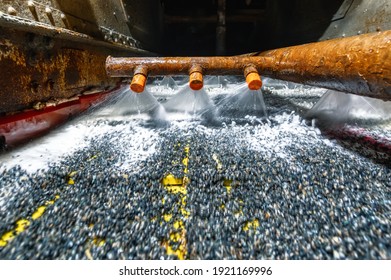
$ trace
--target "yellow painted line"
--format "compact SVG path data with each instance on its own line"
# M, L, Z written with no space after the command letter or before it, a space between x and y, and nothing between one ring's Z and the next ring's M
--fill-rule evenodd
M164 214L163 217L164 221L169 222L172 218L172 214Z
M60 196L56 195L54 199L46 202L45 204L38 207L33 213L30 218L23 218L16 221L14 229L11 230L4 233L0 238L0 247L4 247L5 246L10 242L19 234L26 230L31 223L33 221L37 219L43 215L45 211L48 206L54 204L56 200L58 200Z
M175 255L180 260L186 259L187 255L187 249L186 230L184 225L184 221L190 216L190 212L186 210L187 196L187 191L186 187L189 183L189 179L186 174L188 173L189 154L190 148L187 144L184 149L185 155L184 159L182 161L184 168L183 172L185 174L183 178L175 178L172 174L168 174L165 178L162 179L162 184L169 194L179 196L178 205L181 214L177 220L172 220L173 215L170 213L165 213L163 216L163 221L172 223L173 231L169 235L169 240L162 243L166 248L167 255ZM176 249L170 244L171 242L179 244ZM179 142L176 146L180 147ZM161 202L165 203L164 198Z
M18 234L22 232L30 225L30 221L26 219L21 219L16 222L16 226L15 230L16 234Z
M74 177L77 173L77 171L72 171L72 172L68 174L68 185L74 185L75 183L73 178L71 177Z
M184 158L182 162L187 168L188 165L188 158ZM187 169L186 170L185 168L184 173L187 173Z
M101 247L104 246L106 242L104 238L96 237L95 236L92 242L94 245Z
M173 225L175 229L184 229L184 226L183 221L179 220L175 221Z
M243 227L243 230L246 231L250 230L251 229L256 230L256 228L258 228L260 224L259 225L259 221L258 219L254 219L254 220L247 221Z
M41 206L32 214L31 218L34 220L35 220L42 216L44 213L46 209L46 206Z
M31 218L34 220L35 220L42 216L46 210L46 208L50 205L54 204L57 199L59 199L59 195L56 195L54 199L46 202L45 205L40 206L37 210L33 213Z
M183 184L183 178L177 178L172 175L173 174L168 174L167 176L162 179L162 184L165 186L180 186L180 188Z
M169 193L176 194L180 193L184 195L188 194L187 193L187 191L182 185L178 186L176 184L176 186L171 185L167 186L166 184L166 189Z

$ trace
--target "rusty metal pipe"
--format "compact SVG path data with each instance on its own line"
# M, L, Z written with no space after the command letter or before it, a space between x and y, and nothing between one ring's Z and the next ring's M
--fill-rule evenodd
M133 75L135 67L142 65L147 66L150 76L167 75L176 75L180 74L187 75L190 69L193 65L198 65L202 67L204 75L242 75L245 67L252 64L257 65L271 64L266 60L270 60L270 58L258 57L250 57L252 56L244 57L237 56L229 57L132 57L116 58L109 56L106 61L106 71L109 76L114 77L128 77Z
M260 74L269 77L332 89L345 92L387 100L391 100L391 30L386 31L324 41L289 47L258 53L254 53L240 56L226 57L142 57L118 58L108 57L106 61L106 70L108 75L114 77L128 77L132 75L135 68L140 65L148 66L149 75L164 75L187 74L192 65L198 64L202 67L204 75L241 75L247 66L254 65Z

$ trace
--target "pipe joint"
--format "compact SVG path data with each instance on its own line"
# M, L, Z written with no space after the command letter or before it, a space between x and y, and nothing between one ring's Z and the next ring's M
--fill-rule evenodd
M200 65L196 64L193 64L189 70L189 84L190 88L194 90L198 90L202 89L203 85L203 69Z
M147 67L142 65L139 65L134 68L134 74L133 78L131 82L130 89L135 92L138 93L140 93L144 91L146 83L148 73L148 69Z
M251 64L244 68L244 77L245 75L247 85L250 90L259 90L262 86L262 81L258 72L255 66Z

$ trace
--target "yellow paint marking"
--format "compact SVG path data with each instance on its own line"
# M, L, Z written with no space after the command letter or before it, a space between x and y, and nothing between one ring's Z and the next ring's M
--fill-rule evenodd
M54 202L61 196L57 195L56 195L54 199L46 202L45 204L38 207L36 211L34 211L31 217L26 219L23 218L16 221L14 229L11 230L4 233L0 238L0 247L4 247L5 246L11 241L19 234L26 230L31 223L33 221L37 219L43 215L47 207L48 206L54 204Z
M40 206L32 215L32 219L35 220L42 216L46 209L46 206Z
M251 229L255 230L255 229L259 227L259 220L257 219L255 219L251 221L247 221L243 227L243 230L246 231L250 230Z
M59 197L59 195L56 195L54 199L46 202L45 205L40 206L32 215L32 219L35 220L42 216L46 210L47 206L54 204L54 203Z
M190 212L184 209L181 209L181 213L183 217L188 218L190 216Z
M21 219L16 222L16 226L15 230L16 234L18 234L22 232L30 225L30 221L26 219Z
M0 240L0 246L2 247L6 246L8 242L9 242L15 238L15 232L13 231L9 231L5 233L4 233Z
M184 159L182 161L184 168L183 172L185 174L183 178L177 178L170 174L163 178L161 182L165 189L172 195L177 195L179 199L178 201L178 205L181 216L178 220L172 221L173 214L167 213L163 215L164 222L168 222L172 225L173 229L169 236L169 240L163 242L163 246L166 247L166 253L169 255L175 255L180 260L186 259L187 253L187 249L186 230L184 224L185 219L189 218L190 212L186 210L187 196L187 191L186 187L190 181L186 174L188 173L189 155L190 148L187 144L184 149L185 155ZM176 243L176 245L170 245L170 243ZM162 199L162 203L165 203L164 199ZM180 147L179 142L176 146Z
M74 177L77 173L77 171L72 171L72 172L68 174L68 185L74 185L75 183L72 177Z
M177 194L180 193L184 195L188 194L187 193L187 189L182 186L166 186L166 190L171 193L173 194Z
M186 246L181 243L179 246L180 247L176 250L174 250L172 246L167 245L166 247L167 249L167 254L170 255L175 255L177 256L179 260L184 260L186 257Z
M170 233L170 240L176 242L180 241L181 237L181 234L176 232L174 233Z
M187 197L185 196L184 195L181 199L181 202L184 207L186 204ZM187 192L186 190L186 192L185 195Z
M169 186L182 186L183 182L183 178L177 178L172 175L173 174L168 174L167 176L163 178L161 183L166 187Z
M232 187L232 180L229 180L225 179L223 183L224 187L227 189L227 193L230 194Z
M165 214L163 215L164 221L169 222L172 218L172 214Z
M183 221L179 220L175 221L173 225L175 229L184 229L184 226Z
M92 243L97 246L101 247L104 246L106 241L105 240L105 239L97 237L94 237L93 241Z
M185 230L183 229L181 233L176 232L170 233L170 241L175 243L179 243L178 248L174 250L173 246L169 245L167 241L164 245L166 247L166 251L168 255L175 255L177 256L179 260L184 260L186 257L186 247L187 247L186 243Z

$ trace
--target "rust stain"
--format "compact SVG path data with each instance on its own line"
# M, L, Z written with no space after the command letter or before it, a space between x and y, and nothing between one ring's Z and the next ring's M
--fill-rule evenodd
M26 60L24 56L19 52L18 48L13 45L10 40L5 39L1 39L3 40L0 40L0 61L5 59L9 59L14 62L19 66L26 66Z
M78 95L91 88L98 88L102 90L116 85L120 79L109 78L105 71L105 60L109 50L95 48L63 40L59 40L27 32L18 32L14 30L1 29L0 36L0 69L6 69L0 76L0 115L31 108L38 102L45 102L51 100L66 99Z
M250 64L255 65L260 74L274 78L327 88L350 93L378 98L385 100L391 100L391 86L390 82L391 72L391 30L380 32L372 33L289 47L253 54L230 57L180 57L118 58L108 57L106 61L106 70L109 76L118 77L128 77L132 75L135 67L142 65L147 67L150 75L164 75L187 74L192 65L197 64L201 66L205 75L232 75L243 74L243 69Z

